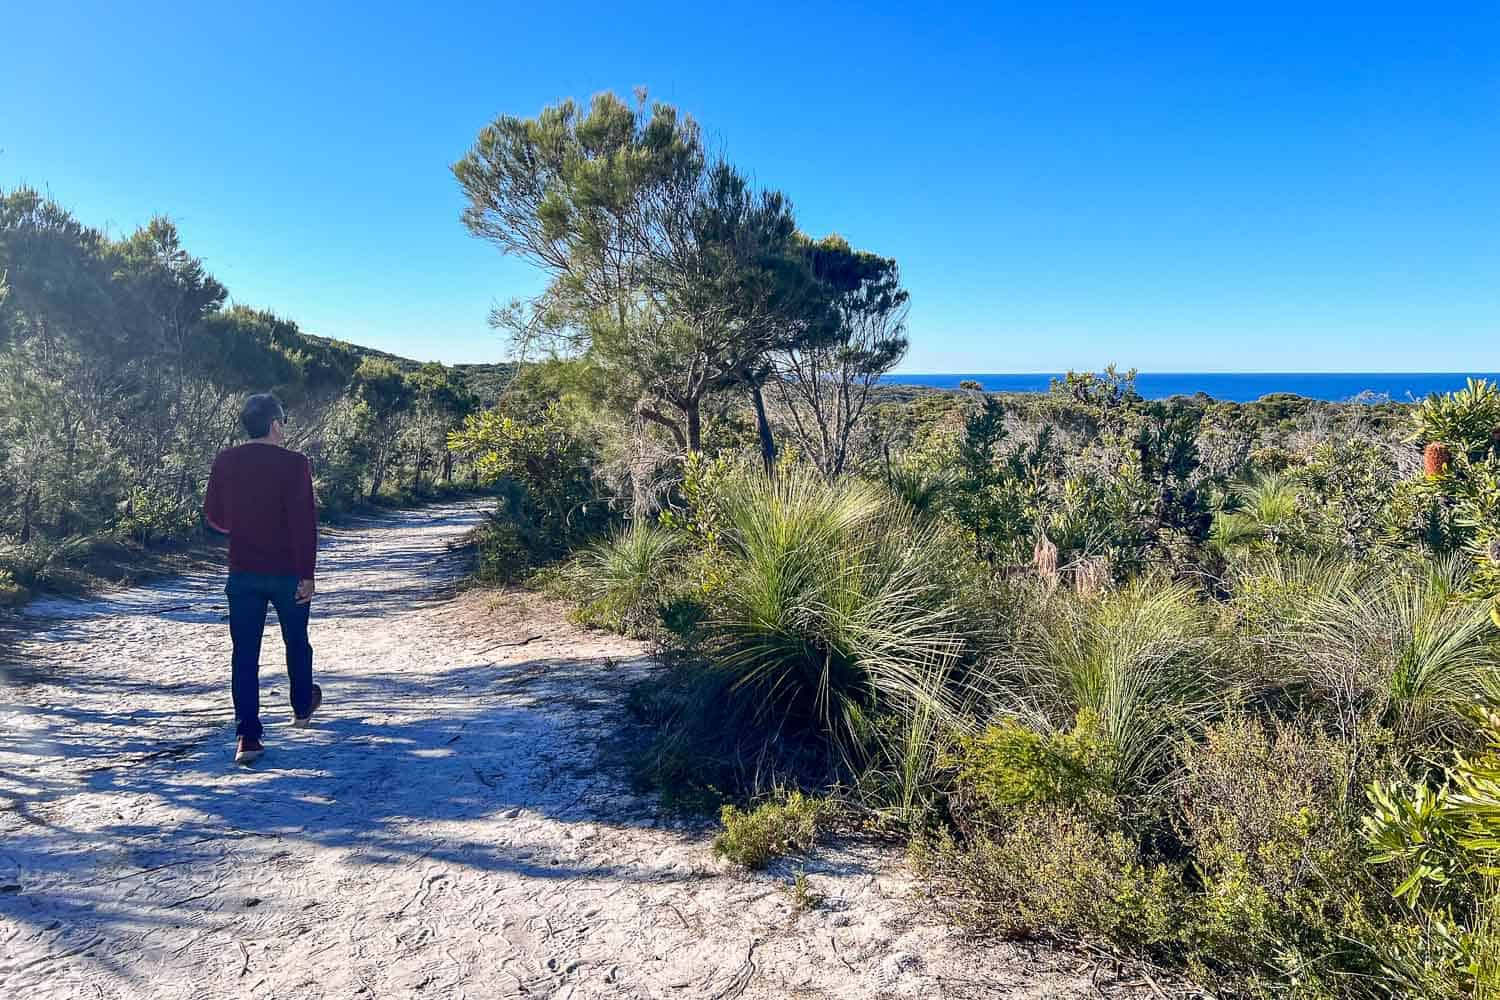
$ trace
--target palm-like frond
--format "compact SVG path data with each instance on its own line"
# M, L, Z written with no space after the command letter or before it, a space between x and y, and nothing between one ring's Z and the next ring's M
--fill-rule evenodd
M1224 554L1247 549L1261 542L1274 542L1290 531L1297 514L1297 486L1292 477L1282 473L1265 473L1250 481L1237 483L1230 488L1229 496L1234 508L1218 512L1211 527L1210 543Z
M1115 783L1123 790L1138 787L1164 768L1163 755L1183 731L1195 730L1215 711L1230 684L1217 664L1214 622L1188 585L1137 582L1093 602L1061 594L1053 611L1021 645L1022 706L1064 722L1086 709L1094 718L1115 752ZM1038 697L1044 700L1040 706L1023 704Z
M1308 562L1280 570L1290 596L1281 620L1269 623L1264 635L1286 677L1302 680L1332 698L1346 727L1352 727L1360 715L1380 714L1409 733L1432 735L1461 723L1462 711L1483 695L1494 692L1500 663L1495 646L1497 635L1485 604L1464 595L1467 567L1456 558L1421 568L1401 565L1377 567Z
M674 570L686 547L686 538L681 534L648 522L637 521L627 528L591 546L574 562L569 575L586 609L612 626L626 631L649 626L655 620L656 612L672 587L676 574Z
M910 509L874 484L852 481L831 484L807 472L788 467L775 481L747 474L724 489L723 508L729 526L723 541L731 578L707 627L722 666L736 675L735 689L758 700L762 715L820 724L846 752L854 749L865 736L868 713L880 699L918 699L932 690L931 674L943 671L963 647L959 617L929 563L940 544L938 529L917 523Z

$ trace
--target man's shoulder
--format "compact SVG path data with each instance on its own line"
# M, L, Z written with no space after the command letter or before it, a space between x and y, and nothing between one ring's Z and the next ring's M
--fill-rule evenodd
M234 462L244 446L232 446L219 451L215 458L213 465L216 469Z
M278 469L297 471L310 468L310 459L303 453L278 446L255 442L249 442L223 449L215 459L214 468L247 467L268 471Z

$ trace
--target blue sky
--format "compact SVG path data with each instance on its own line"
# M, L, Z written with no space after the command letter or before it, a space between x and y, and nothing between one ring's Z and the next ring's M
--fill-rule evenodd
M47 189L86 222L124 232L162 212L240 302L275 309L314 331L425 359L494 361L506 346L485 324L490 304L539 290L541 276L466 235L449 166L496 113L531 115L558 98L640 87L694 115L732 160L793 198L803 228L898 258L912 296L910 371L1047 371L1117 362L1147 370L1500 370L1500 4L1331 4L1029 5L785 5L356 4L148 5L10 1L3 17L7 53L0 65L0 188L24 182Z

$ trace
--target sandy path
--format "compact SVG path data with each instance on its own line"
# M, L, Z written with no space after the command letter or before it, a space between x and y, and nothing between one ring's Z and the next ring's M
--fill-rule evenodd
M261 662L268 755L253 769L233 767L224 600L217 575L191 576L97 600L37 602L22 625L0 711L0 996L17 998L428 997L1025 997L1097 995L1077 960L1007 947L974 948L916 911L899 857L868 846L842 845L759 876L737 874L711 858L706 830L666 820L597 754L622 729L621 694L650 664L640 645L569 626L557 608L530 594L452 594L464 564L447 546L480 516L477 506L458 504L381 517L325 538L312 629L316 675L328 698L315 729L292 731L273 611ZM794 869L805 870L826 904L798 915L786 890Z

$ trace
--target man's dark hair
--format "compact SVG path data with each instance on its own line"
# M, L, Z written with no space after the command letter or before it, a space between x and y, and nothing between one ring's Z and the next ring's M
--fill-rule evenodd
M279 421L285 422L284 410L279 400L272 394L265 393L252 395L248 398L240 414L240 423L250 438L260 438L269 434L272 422Z

